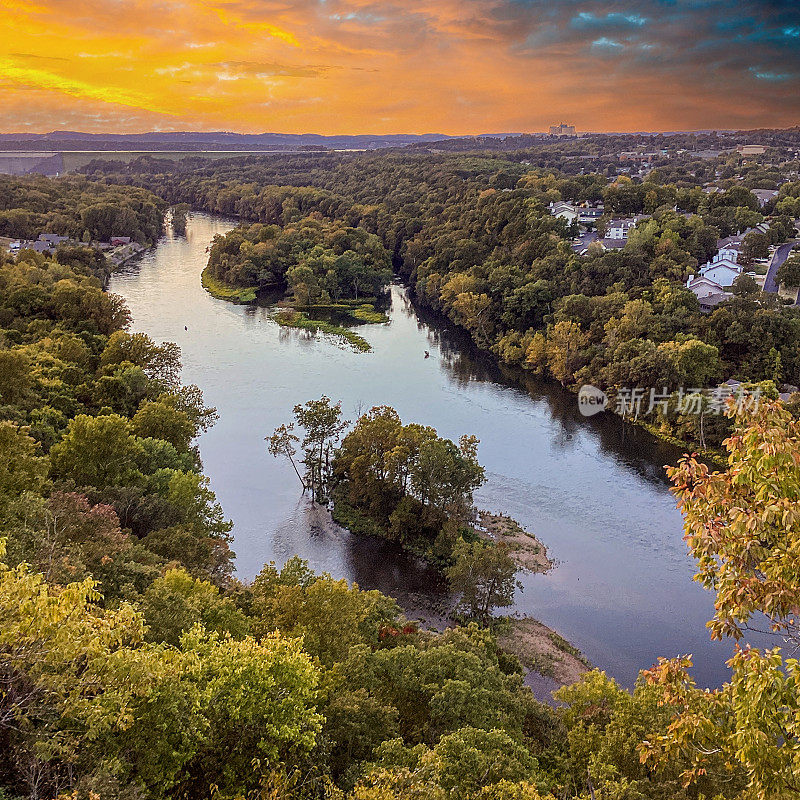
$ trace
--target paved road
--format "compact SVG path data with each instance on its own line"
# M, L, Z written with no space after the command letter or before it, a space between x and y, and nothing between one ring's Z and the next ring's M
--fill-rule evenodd
M793 241L779 246L774 254L770 264L765 278L764 287L764 292L774 293L778 293L778 285L775 276L778 269L788 258L795 242Z

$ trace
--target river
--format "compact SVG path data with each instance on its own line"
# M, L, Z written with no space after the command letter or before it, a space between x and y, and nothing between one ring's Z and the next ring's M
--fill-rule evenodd
M731 643L710 643L705 624L713 612L713 597L692 581L693 567L682 538L682 526L662 466L676 461L680 452L605 413L587 420L579 414L575 397L556 387L499 368L454 330L415 311L403 287L392 287L391 323L358 328L374 350L357 354L337 343L274 324L266 307L233 305L210 297L199 284L211 238L232 228L232 221L197 213L191 214L184 237L167 232L154 249L112 277L109 290L123 296L131 309L134 329L181 346L184 382L200 385L207 403L217 407L221 419L199 441L205 471L227 515L233 519L237 575L250 580L268 560L280 563L297 553L315 569L391 594L437 602L444 589L433 573L386 542L357 538L329 523L324 512L310 508L289 465L268 455L264 439L277 425L292 420L291 407L324 394L341 401L348 420L378 404L392 405L405 421L431 425L449 439L467 433L480 437L479 459L486 468L487 482L475 495L478 507L512 516L545 543L559 565L547 575L523 575L513 611L534 616L569 639L594 663L630 687L639 669L650 666L658 657L693 653L698 684L714 686L726 679Z

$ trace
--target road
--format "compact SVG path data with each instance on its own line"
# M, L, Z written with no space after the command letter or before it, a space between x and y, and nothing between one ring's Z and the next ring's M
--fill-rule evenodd
M778 269L788 258L795 242L793 241L779 246L775 252L771 261L765 278L764 287L764 292L774 293L778 293L778 285L775 276Z

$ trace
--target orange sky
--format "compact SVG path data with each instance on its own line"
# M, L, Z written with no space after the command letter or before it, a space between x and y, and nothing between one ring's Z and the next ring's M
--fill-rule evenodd
M1 130L8 132L83 131L212 130L343 133L536 131L563 119L585 130L652 130L793 125L800 121L800 15L794 0L763 2L733 0L618 2L563 0L410 0L396 3L355 0L0 0L0 66Z

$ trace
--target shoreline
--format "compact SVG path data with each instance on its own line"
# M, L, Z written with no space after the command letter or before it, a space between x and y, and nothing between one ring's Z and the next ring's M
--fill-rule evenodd
M572 684L593 667L580 651L557 632L532 616L501 616L495 618L497 641L502 650L518 658L524 669L524 680L540 702L553 702L552 692L561 686ZM546 545L533 534L525 530L509 516L478 510L479 524L472 529L483 539L505 543L520 570L543 574L555 568L558 564L548 556ZM449 592L440 602L433 604L420 592L395 591L388 593L400 606L408 620L419 623L421 628L439 633L449 628L464 626L455 616L456 598ZM369 535L356 533L335 520L327 507L325 513L325 524L336 526L355 537ZM403 551L423 561L422 557L408 550Z
M227 284L211 275L208 264L201 272L201 285L210 295L218 299L240 305L249 304L256 301L256 287L247 287L237 288L231 285Z
M456 331L468 340L474 351L491 360L495 368L517 371L522 374L556 386L578 400L578 387L573 388L563 385L549 374L539 375L527 370L521 364L502 360L491 347L480 347L471 336L468 330L452 320L443 312L432 307L422 299L412 284L405 278L401 278L402 284L408 291L410 299L417 310L422 309L425 314L435 319L438 324ZM611 408L607 408L603 413L608 412L623 424L632 424L645 431L658 441L681 450L685 453L696 453L703 459L712 463L717 467L725 467L727 463L724 449L702 448L699 442L695 443L661 431L657 426L642 419L632 419L621 415ZM518 379L518 383L523 384L522 380Z

